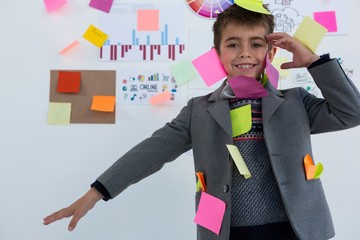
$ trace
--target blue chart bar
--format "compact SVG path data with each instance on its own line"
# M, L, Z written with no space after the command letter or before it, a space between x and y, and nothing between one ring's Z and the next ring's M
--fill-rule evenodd
M132 45L136 45L136 39L135 41L136 38L136 34L135 36L136 32L134 28L132 31Z
M146 38L147 38L147 45L150 45L150 36L148 34Z
M179 38L177 36L175 40L175 45L179 45Z

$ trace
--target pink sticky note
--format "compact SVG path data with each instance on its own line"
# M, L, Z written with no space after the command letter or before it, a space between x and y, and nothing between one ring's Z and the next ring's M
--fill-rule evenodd
M76 40L74 41L69 45L60 51L60 54L63 55L65 54L72 49L78 45L80 43Z
M192 63L204 81L208 87L212 85L221 80L227 76L227 74L222 64L221 63L216 51L214 47L211 50L205 53L192 61Z
M46 9L48 12L57 10L67 2L66 0L44 0L44 2Z
M237 76L228 80L228 82L236 97L239 98L244 98L242 99L250 98L250 99L262 97L267 95L266 91L260 82L256 79L252 77L244 76Z
M171 94L167 89L166 91L165 91L161 93L151 97L150 100L150 104L153 105L157 105L162 104L169 101L170 100L172 95Z
M137 30L140 31L158 31L159 29L159 10L138 10L137 13Z
M314 12L314 20L326 28L327 28L328 32L336 32L338 31L337 26L336 12L334 11L327 11L325 12Z
M279 87L278 86L279 77L279 73L277 69L272 65L268 57L266 57L266 67L265 72L266 70L266 75L268 76L269 80L274 87L275 88Z
M109 13L113 3L113 0L91 0L89 4L89 6L99 10L103 11L107 13Z
M205 192L202 192L201 195L200 200L195 218L194 217L194 222L212 231L218 235L220 231L226 206L225 202Z

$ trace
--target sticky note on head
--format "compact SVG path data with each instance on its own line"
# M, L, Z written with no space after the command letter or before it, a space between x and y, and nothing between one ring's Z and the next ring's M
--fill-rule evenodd
M208 87L223 79L227 76L227 74L219 58L215 49L216 48L212 48L212 49L206 52L202 55L193 60L192 63Z
M301 42L308 48L313 52L315 52L318 46L323 38L327 32L327 29L317 22L315 21L311 18L307 16L306 15L300 25L296 31L293 37Z
M235 0L234 3L241 7L246 9L250 11L256 12L264 14L270 14L270 13L267 9L263 7L263 2L260 0Z
M104 44L108 37L108 35L99 29L92 25L91 24L85 33L84 33L83 37L90 42L99 48L101 48L103 44Z

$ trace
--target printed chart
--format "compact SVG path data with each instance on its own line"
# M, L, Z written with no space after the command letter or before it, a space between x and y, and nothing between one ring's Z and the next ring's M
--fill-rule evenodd
M174 11L174 9L180 9L183 5L176 6L176 4L142 4L118 3L113 5L110 14L100 16L100 28L110 36L105 43L100 49L100 55L99 57L101 61L174 61L186 59L187 55L187 28L184 13L183 11ZM139 11L157 11L153 18L156 18L156 23L158 27L150 30L139 29Z
M211 19L217 17L217 14L223 11L234 3L234 0L186 0L187 3L191 10L198 15L202 17Z

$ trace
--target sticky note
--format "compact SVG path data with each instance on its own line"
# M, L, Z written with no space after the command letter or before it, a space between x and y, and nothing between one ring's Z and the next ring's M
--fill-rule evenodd
M72 49L76 47L79 43L76 39L75 41L74 41L69 45L60 51L60 54L63 55L64 55Z
M235 164L241 175L243 175L245 179L247 179L251 177L251 174L241 154L236 146L228 144L229 145L226 145L231 156L235 163Z
M322 173L324 168L322 164L319 162L315 167L315 165L310 155L311 154L306 154L304 158L304 165L306 177L307 181L308 180L319 178L320 178L321 173Z
M57 125L68 125L70 124L71 110L71 103L53 102L49 102L48 109L48 124Z
M228 80L228 82L236 97L239 98L251 98L253 99L265 96L267 95L267 93L265 89L261 83L256 79L252 77L244 76L237 76Z
M104 44L108 37L108 35L99 29L92 25L91 24L85 33L84 33L83 37L90 42L99 48Z
M185 84L186 83L192 80L197 74L196 70L195 69L190 60L183 60L171 66L170 65L170 70L175 79L176 83L179 85Z
M67 1L65 0L44 0L45 7L48 12L54 11L59 9L59 8L67 3Z
M235 0L234 3L241 7L242 7L250 11L266 14L271 14L263 7L263 3L262 0Z
M159 10L137 10L137 30L140 31L158 31L159 29Z
M71 72L59 71L58 75L57 92L66 93L78 93L80 90L81 73L79 72Z
M92 100L91 110L105 112L114 112L115 106L115 96L93 96L93 102Z
M89 4L89 6L104 12L109 13L111 9L113 2L113 0L91 0Z
M248 104L247 105L231 110L230 113L232 128L232 136L234 137L238 136L247 132L251 129L252 125L252 121L251 106L252 105Z
M327 31L327 29L306 15L300 25L296 31L293 37L301 42L308 48L313 52L315 52L318 46L325 35Z
M291 72L287 69L281 69L281 65L286 62L289 62L289 59L285 57L275 57L272 62L272 64L278 71L280 76L288 76L290 73Z
M201 172L196 172L196 174L198 178L198 182L200 183L200 187L202 191L206 192L206 185L203 173Z
M201 192L201 194L196 215L194 219L194 222L203 227L208 229L218 235L219 235L224 215L226 207L226 203L220 199L217 198L205 192Z
M212 48L212 49L206 52L192 61L192 63L208 87L223 79L228 75L223 67L215 49L216 48Z
M326 28L328 32L336 32L338 31L337 26L336 12L334 11L327 11L323 12L314 12L313 15L314 16L314 20Z
M266 57L266 66L265 70L269 80L274 87L275 88L277 89L278 85L279 77L280 76L278 71L272 64L268 57Z
M170 101L170 100L172 96L170 92L171 91L166 90L163 92L158 94L151 97L150 100L150 104L153 105L159 105L167 102Z

